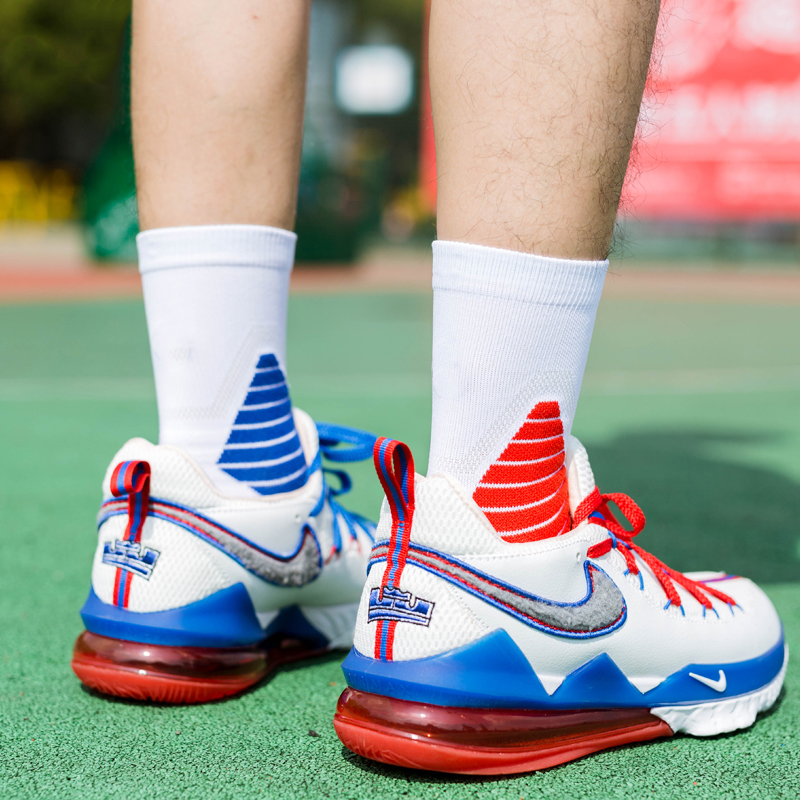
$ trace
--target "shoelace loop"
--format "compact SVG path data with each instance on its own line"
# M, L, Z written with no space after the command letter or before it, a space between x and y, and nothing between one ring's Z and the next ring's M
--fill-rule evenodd
M323 468L323 490L317 505L310 513L311 517L318 516L327 500L333 515L333 546L329 558L341 552L343 545L343 540L340 520L343 520L351 540L358 542L356 526L361 527L372 540L371 523L360 515L345 508L335 498L346 494L352 489L352 480L346 470ZM321 455L331 461L339 463L349 463L370 458L377 437L371 433L352 427L321 422L316 422L319 438L319 447ZM331 486L326 476L336 476L339 482L338 488Z
M670 567L631 541L645 527L645 516L638 504L630 497L621 493L602 494L596 487L577 507L573 519L575 526L590 518L609 532L609 538L590 547L587 552L588 558L598 558L608 553L613 549L617 549L625 559L628 571L636 576L640 571L633 554L638 555L649 568L660 584L668 599L667 608L670 604L681 608L682 602L674 584L680 585L707 610L713 610L709 595L731 606L736 605L735 601L727 595L713 588L688 578ZM623 528L609 508L610 501L614 503L633 528L629 531Z
M328 460L341 463L365 460L371 458L375 442L377 438L374 434L360 429L330 423L316 422L319 438L320 451Z

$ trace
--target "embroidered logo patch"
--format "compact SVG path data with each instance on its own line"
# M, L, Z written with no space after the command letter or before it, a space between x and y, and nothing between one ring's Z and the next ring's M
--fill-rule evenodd
M410 592L404 592L397 588L383 587L376 587L371 590L369 602L368 622L383 620L402 622L425 626L429 625L435 603L421 598L414 598Z
M119 539L114 542L105 542L102 559L103 563L125 570L143 578L149 580L159 556L159 552L146 546L139 542L128 541Z

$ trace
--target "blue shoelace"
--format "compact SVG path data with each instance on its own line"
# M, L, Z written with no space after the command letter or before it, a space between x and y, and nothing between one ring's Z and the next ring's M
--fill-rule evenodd
M313 518L321 512L325 502L329 503L333 516L334 552L340 553L343 543L340 520L344 520L350 539L357 540L356 526L361 527L374 542L374 523L357 513L350 511L340 504L336 498L348 493L352 487L352 481L348 473L343 470L323 467L323 489L318 503L310 513ZM321 456L332 462L345 463L365 460L371 458L377 437L372 433L351 427L320 422L316 422L319 438L319 449ZM331 486L326 476L335 476L339 482L338 488ZM321 465L321 461L312 465L311 470Z

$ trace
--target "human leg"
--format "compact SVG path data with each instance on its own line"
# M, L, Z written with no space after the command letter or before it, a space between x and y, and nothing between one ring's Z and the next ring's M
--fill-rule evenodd
M781 624L767 597L748 580L711 572L683 576L633 543L645 520L640 508L625 495L603 495L596 487L586 452L570 432L607 261L606 256L644 84L658 3L635 0L582 3L434 0L431 24L431 81L439 176L438 240L434 245L433 423L428 477L414 476L412 455L403 444L383 439L375 457L391 513L381 518L356 629L355 648L344 664L349 687L340 699L334 723L343 743L361 755L399 765L470 774L510 773L553 766L611 746L684 732L706 736L747 726L777 699L786 666ZM632 525L632 532L617 524L608 506L615 502Z
M269 0L254 0L233 4L212 0L192 1L136 0L133 13L132 106L139 211L142 230L182 226L239 224L271 226L291 231L294 223L304 107L310 0L287 4Z
M355 446L345 457L368 457L373 436L315 422L291 404L286 376L285 344L289 278L294 252L293 225L302 128L309 2L282 4L269 0L240 3L137 0L134 10L133 75L133 127L142 228L138 243L159 413L159 445L133 438L116 454L105 476L91 591L82 613L87 630L76 643L72 666L82 681L106 693L172 702L198 702L232 694L256 682L280 661L349 644L366 557L371 543L372 523L342 508L322 476L321 458L342 459L335 447L341 440Z
M603 260L607 254L647 73L659 8L658 0L594 0L590 3L553 0L482 2L478 0L438 0L432 5L430 41L431 94L436 137L438 183L437 222L438 240L464 242L565 259Z
M250 497L265 486L233 477L218 460L233 457L222 453L258 358L271 356L286 375L285 344L289 276L294 259L294 221L302 130L310 2L281 4L268 0L232 5L210 0L198 3L139 0L133 9L132 106L138 196L143 229L138 241L158 399L161 443L182 447L197 460L215 484L230 494ZM302 479L300 457L286 462L270 479L286 478L290 489Z
M448 470L473 490L494 459L498 447L509 440L538 401L558 401L565 434L570 432L606 268L606 259L646 76L658 12L656 0L574 2L502 0L496 3L439 0L431 11L431 88L437 146L438 192L438 240L434 245L434 330L431 471Z

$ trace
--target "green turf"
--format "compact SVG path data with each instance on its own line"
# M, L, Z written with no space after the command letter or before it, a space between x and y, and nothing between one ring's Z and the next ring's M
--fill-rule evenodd
M139 302L0 306L0 650L0 798L382 798L770 797L800 795L800 670L791 662L784 693L775 710L745 733L702 741L685 737L610 751L541 773L504 780L458 779L380 767L344 752L331 726L332 711L343 683L337 655L285 670L239 699L198 707L175 708L106 700L81 688L68 666L71 643L81 628L77 612L87 591L100 479L113 452L129 435L155 436L157 426L143 312ZM749 574L765 584L783 617L790 646L800 646L800 365L798 308L787 306L615 302L601 308L575 431L587 443L601 488L631 493L649 516L642 543L679 569L718 567ZM429 420L430 297L423 295L369 296L293 297L291 310L289 364L295 401L318 418L358 425L408 440L424 470ZM373 515L381 493L367 465L356 465L352 507Z

